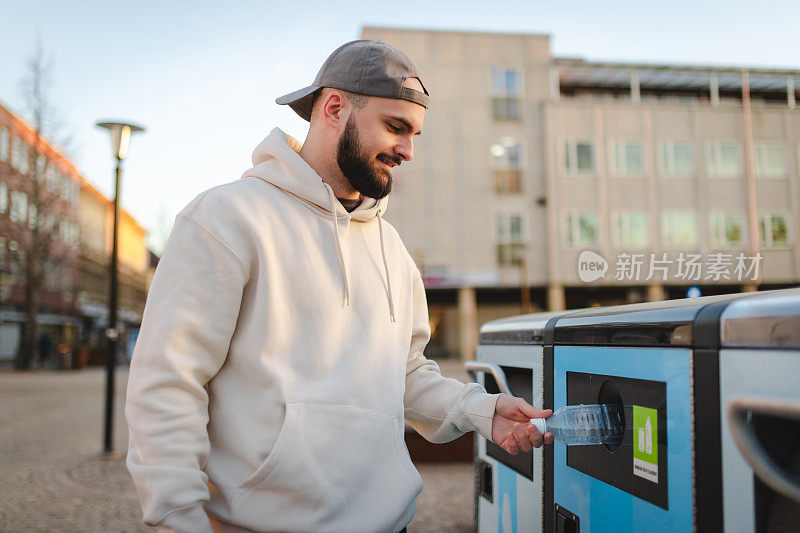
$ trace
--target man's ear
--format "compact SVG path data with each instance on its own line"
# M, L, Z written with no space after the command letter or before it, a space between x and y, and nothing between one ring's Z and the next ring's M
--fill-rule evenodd
M321 108L321 113L323 121L336 129L343 129L347 122L351 110L344 94L340 91L334 89L324 95Z

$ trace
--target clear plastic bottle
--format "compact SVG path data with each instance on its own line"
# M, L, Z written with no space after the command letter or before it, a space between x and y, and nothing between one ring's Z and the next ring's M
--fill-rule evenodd
M548 432L552 433L556 439L567 445L612 444L618 444L622 441L625 431L625 419L623 406L619 404L603 404L601 405L573 405L560 408L548 418L537 418L530 421L539 431L543 435Z

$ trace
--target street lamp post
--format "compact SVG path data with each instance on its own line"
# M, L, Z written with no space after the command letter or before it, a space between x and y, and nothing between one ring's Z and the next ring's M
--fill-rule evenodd
M118 293L118 232L120 184L122 160L126 159L131 134L145 130L141 127L126 122L98 122L97 126L110 130L111 135L113 155L116 160L115 177L112 249L110 265L110 291L106 334L108 341L108 351L106 365L107 374L106 389L106 404L104 438L104 454L109 455L113 454L113 430L114 396L115 385L114 378L119 332L117 328Z

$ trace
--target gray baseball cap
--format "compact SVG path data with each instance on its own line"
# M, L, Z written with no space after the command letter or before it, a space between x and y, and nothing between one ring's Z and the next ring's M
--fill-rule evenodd
M289 106L300 116L310 122L314 94L325 86L363 95L407 100L429 108L429 96L424 86L422 92L403 86L403 82L410 77L416 77L422 83L415 64L404 52L386 42L377 40L356 40L344 44L335 50L323 64L312 85L277 98L275 103Z

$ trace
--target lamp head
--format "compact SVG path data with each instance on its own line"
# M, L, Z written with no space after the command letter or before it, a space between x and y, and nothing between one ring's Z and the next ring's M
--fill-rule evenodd
M112 140L112 149L114 157L121 160L126 158L131 134L144 131L144 128L130 123L108 121L106 122L98 122L97 126L107 129L111 132Z

